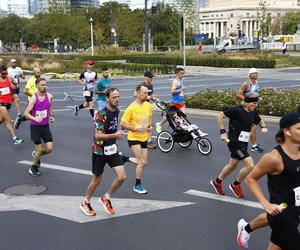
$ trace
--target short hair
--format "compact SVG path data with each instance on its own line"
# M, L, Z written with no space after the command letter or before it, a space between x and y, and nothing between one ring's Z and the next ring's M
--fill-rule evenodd
M141 90L142 87L146 87L148 90L148 85L147 87L146 83L142 83L138 85L137 84L136 90L137 92Z
M100 70L105 71L109 70L109 67L105 66L106 67L102 67L102 69Z
M175 74L177 74L181 71L184 71L184 69L180 67L177 67L175 70Z
M37 85L42 81L46 81L46 79L44 78L37 78L35 81L36 86Z
M7 71L7 67L5 65L1 65L0 70L1 71Z
M113 87L108 89L107 90L105 94L107 98L108 97L109 98L111 93L115 91L116 91L120 92L119 91L117 88Z

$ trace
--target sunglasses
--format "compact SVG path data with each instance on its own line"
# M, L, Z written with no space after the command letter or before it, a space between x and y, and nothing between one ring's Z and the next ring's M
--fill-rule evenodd
M5 72L1 72L1 75L7 75L9 73Z

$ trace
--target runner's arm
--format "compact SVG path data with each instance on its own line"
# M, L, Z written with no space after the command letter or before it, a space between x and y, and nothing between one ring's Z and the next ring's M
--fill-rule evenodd
M53 95L49 93L48 94L50 102L50 112L49 116L52 117L54 117L53 108L52 110L52 105Z
M241 100L244 100L244 89L245 91L248 87L248 83L246 81L245 84L244 82L236 93L237 98Z
M220 130L224 129L225 126L224 125L226 116L225 115L223 112L220 112L218 118L217 119L218 125Z
M184 90L183 89L183 88L176 90L176 89L178 86L178 81L176 80L175 79L172 83L171 92L172 94L179 93Z
M104 141L108 141L112 140L117 139L117 133L110 134L106 134L101 130L95 129L95 139Z
M33 95L27 107L26 108L25 113L24 111L24 116L28 119L33 120L31 121L35 121L35 117L31 115L31 112L36 102L36 97L34 96Z

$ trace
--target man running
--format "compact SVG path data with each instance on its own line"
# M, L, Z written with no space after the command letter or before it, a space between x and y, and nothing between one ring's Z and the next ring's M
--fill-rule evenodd
M185 73L183 68L176 68L175 72L176 74L176 79L173 80L172 85L171 92L172 96L171 105L176 107L180 110L184 111L185 107L184 94L185 89L186 91L186 85L185 87L182 80L184 77L184 75ZM167 118L165 116L161 121L156 123L156 129L157 133L160 133L163 125L167 122Z
M300 145L300 114L297 112L290 112L283 116L280 121L280 129L275 137L278 144L272 151L264 155L247 178L246 183L251 192L264 208L267 213L268 222L272 230L268 250L298 250L300 245L300 233L298 228L300 220L300 172L299 168L300 160L300 153L299 149ZM258 180L265 175L268 177L268 189L271 196L268 202L260 187Z
M47 81L43 78L38 78L36 81L37 91L32 97L26 109L24 114L27 119L31 120L30 127L31 139L35 145L35 149L32 154L33 156L33 165L29 168L29 172L32 176L36 177L41 175L39 169L41 164L40 160L40 156L48 154L53 151L53 140L49 125L49 120L54 123L54 114L53 116L51 101L52 103L52 95L47 92ZM42 141L43 140L45 144L43 148Z
M22 119L22 115L20 109L20 101L19 97L20 87L20 79L25 79L25 76L23 71L19 66L18 68L16 59L12 58L10 61L11 65L7 70L8 71L8 75L13 78L14 81L17 82L17 86L16 87L13 91L13 99L15 104L17 115L16 120L20 120Z
M102 70L102 75L100 79L98 79L95 93L98 94L98 110L101 110L106 107L107 102L106 99L106 93L107 89L111 88L111 84L112 80L113 79L109 78L109 69L108 67L104 67Z
M4 121L5 122L8 132L11 136L15 145L20 144L25 140L19 138L16 136L11 123L11 119L9 114L11 106L13 99L13 90L17 84L13 81L12 83L8 77L8 74L6 66L2 65L0 68L0 123L1 125Z
M250 95L252 93L259 93L260 87L258 81L257 82L258 76L258 72L256 68L252 68L249 70L248 77L249 77L247 81L243 83L237 92L236 95L240 100L244 100L244 99L246 95ZM256 137L256 127L253 123L251 130L250 138L252 143L251 150L253 152L257 152L262 153L264 150L257 144Z
M112 206L110 199L112 195L122 184L126 178L125 167L124 169L122 157L118 154L118 147L116 143L117 140L122 140L124 136L124 130L118 130L118 118L119 112L118 108L119 102L119 91L115 88L106 89L107 106L95 114L95 131L93 149L92 167L93 177L87 189L85 198L80 205L80 208L85 215L92 216L97 214L90 204L90 200L99 184L101 183L103 171L106 163L114 170L116 176L109 189L99 200L108 214L115 214L115 210Z
M157 98L154 93L152 81L153 81L153 73L150 71L145 71L144 74L144 82L147 86L148 90L148 96L147 101L150 102L150 100L154 102L158 102L161 100ZM149 135L147 147L150 149L155 149L156 147L152 141L152 131Z
M256 111L257 103L259 98L256 93L252 93L250 96L246 96L241 106L232 107L220 113L218 120L221 136L221 140L228 141L228 147L231 154L229 162L223 169L216 179L209 181L218 195L224 195L222 184L222 182L237 166L240 161L243 161L245 166L241 169L236 179L228 186L237 198L244 198L244 194L242 190L241 183L254 167L254 163L252 158L249 154L247 150L251 127L253 123L257 125L258 123L262 129L262 133L266 133L268 130L265 126L264 122ZM225 116L229 118L229 130L228 137L224 126Z
M74 115L77 116L79 110L85 108L89 108L92 118L94 118L93 98L93 94L95 87L95 83L97 79L97 74L93 69L94 62L90 60L89 60L85 62L86 66L86 71L81 74L77 80L79 84L83 85L83 95L85 98L85 102L79 106L77 105L74 106Z
M149 102L147 102L148 93L148 89L147 85L143 83L136 87L136 100L129 105L125 111L121 121L121 127L128 130L128 143L135 156L137 161L136 172L136 182L133 188L134 191L140 194L146 194L147 192L141 181L142 174L148 160L148 150L147 145L149 134L152 130L152 108Z
M28 102L29 103L31 99L31 98L37 91L37 87L35 81L39 78L41 77L41 71L39 67L37 66L36 65L33 69L33 76L28 80L24 89L23 88L23 93L27 96ZM14 125L15 129L18 129L21 123L22 122L27 120L25 116L24 115L22 119L16 119Z

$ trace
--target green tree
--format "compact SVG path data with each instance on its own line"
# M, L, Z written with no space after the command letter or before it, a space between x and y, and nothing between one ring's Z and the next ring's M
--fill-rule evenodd
M271 31L271 23L272 19L270 13L267 13L267 1L265 0L260 0L259 5L261 9L261 11L262 12L258 13L259 18L260 30L260 34L264 37L269 36L269 35Z
M2 42L7 43L19 43L20 39L20 38L24 33L24 27L28 19L24 18L22 18L14 14L11 14L6 17L0 18L0 27L1 27L0 31L0 35Z
M288 12L283 16L282 25L282 34L286 35L290 34L291 35L295 34L297 30L297 25L300 24L300 12Z

